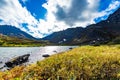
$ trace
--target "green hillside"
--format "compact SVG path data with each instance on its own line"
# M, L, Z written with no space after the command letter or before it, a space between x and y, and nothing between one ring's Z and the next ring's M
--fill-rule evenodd
M115 45L113 46L96 46L98 47L90 46L84 46L73 49L73 50L62 53L55 55L52 56L41 61L39 61L35 64L34 64L27 66L16 67L8 71L2 72L0 72L0 80L119 80L120 78L120 45Z
M50 44L46 41L42 41L38 40L40 41L35 40L31 40L23 38L11 37L4 35L0 34L0 46L5 46L3 47L8 46L8 47L13 46L23 46L21 47L28 46L42 46L48 44Z

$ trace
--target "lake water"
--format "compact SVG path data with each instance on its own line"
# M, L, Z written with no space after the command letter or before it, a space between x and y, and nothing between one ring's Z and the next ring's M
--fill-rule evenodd
M1 67L5 64L4 63L15 57L20 56L26 54L30 53L28 54L30 54L29 60L29 63L33 63L39 60L41 60L45 58L41 56L45 54L47 54L51 55L62 52L69 50L71 49L69 48L74 48L78 46L46 46L44 47L0 47L0 61L2 61L2 63L0 63L0 67Z

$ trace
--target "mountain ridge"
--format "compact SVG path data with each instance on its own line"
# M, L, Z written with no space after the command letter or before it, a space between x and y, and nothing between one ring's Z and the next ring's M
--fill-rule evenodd
M119 39L120 35L120 8L117 10L112 14L111 13L107 19L95 24L92 24L88 26L82 30L75 30L78 31L74 33L70 32L73 30L78 29L76 28L71 28L71 31L69 31L68 29L66 30L57 32L50 35L42 39L48 40L53 43L58 44L65 44L70 45L68 44L72 45L75 44L73 45L80 44L91 44L89 45L94 44L105 44L115 40L116 38ZM76 36L77 35L76 33L80 34L76 37L70 37L66 35L65 34L69 32L72 36ZM70 41L66 42L68 41L64 41L60 43L59 42L64 39L68 38L69 37L70 39ZM60 35L59 36L55 34L62 34L63 34L60 40L58 37L60 37ZM120 40L116 40L119 41L118 44L120 41Z
M7 25L0 25L0 34L2 34L10 37L14 37L22 39L39 40L43 40L47 41L46 40L54 44L65 44L70 45L87 44L95 44L97 43L102 44L107 43L111 41L115 41L117 40L119 44L120 42L120 7L119 9L114 12L114 13L109 15L109 17L105 20L99 22L95 24L92 24L88 26L85 28L79 27L73 28L69 28L65 30L61 31L55 32L54 33L47 36L41 39L38 39L32 36L21 30L20 29L13 26Z
M1 34L11 37L23 38L24 40L24 38L34 40L35 40L37 39L32 36L21 30L20 29L13 26L7 25L0 25L0 34Z

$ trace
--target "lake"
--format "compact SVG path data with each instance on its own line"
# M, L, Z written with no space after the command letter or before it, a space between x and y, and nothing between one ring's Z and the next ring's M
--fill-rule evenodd
M29 61L28 63L33 63L40 60L44 59L44 57L42 57L42 55L47 54L51 55L62 52L69 50L71 49L69 48L74 48L78 46L46 46L44 47L0 47L0 61L2 61L2 63L0 63L0 67L1 67L5 64L4 63L15 57L20 56L26 54L30 53L28 54L30 54Z

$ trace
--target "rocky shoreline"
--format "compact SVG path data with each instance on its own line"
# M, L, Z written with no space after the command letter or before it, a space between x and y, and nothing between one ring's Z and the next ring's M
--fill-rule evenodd
M19 52L17 53L21 55L12 55L12 54L8 56L5 55L9 55L7 54L1 55L0 62L0 71L4 71L9 70L15 67L16 66L18 66L25 65L25 66L30 64L35 63L38 61L42 60L49 57L54 54L55 54L69 50L70 50L76 47L77 46L68 46L70 47L58 48L58 49L55 47L47 47L44 49L45 48L40 49L36 49L36 52L31 52L33 51L29 52L24 52L27 54L22 53L20 54ZM5 51L4 53L6 53ZM16 52L15 54L17 54ZM64 50L65 49L67 50Z
M29 58L30 54L24 54L26 55L19 56L12 59L4 63L3 67L0 68L1 69L5 68L6 67L8 69L10 69L16 66L21 65L24 63L28 62L29 60ZM1 64L4 62L0 61Z

